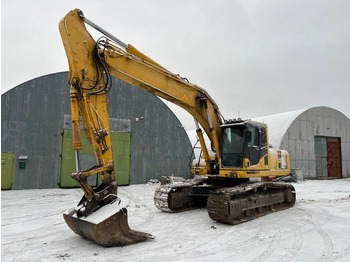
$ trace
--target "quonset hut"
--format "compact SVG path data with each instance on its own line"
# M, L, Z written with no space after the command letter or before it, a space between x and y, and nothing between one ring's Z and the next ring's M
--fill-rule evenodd
M68 77L68 72L61 72L37 78L24 83L8 91L1 96L1 119L2 189L19 189L69 187L78 186L77 182L70 177L75 168L74 154L72 148L72 136L70 120L70 107ZM190 160L192 149L188 136L178 119L168 107L156 96L117 79L113 77L113 87L107 95L111 126L113 150L114 154L117 180L120 185L144 183L153 178L172 175L187 177L190 173ZM80 154L82 169L92 167L96 162L92 149L86 139L82 139L83 147ZM93 186L98 183L97 176L89 177L89 181Z
M350 120L342 113L332 108L321 106L300 110L255 118L252 120L267 123L269 132L269 144L276 148L285 149L290 153L291 169L299 169L305 178L323 178L327 177L340 178L350 177Z

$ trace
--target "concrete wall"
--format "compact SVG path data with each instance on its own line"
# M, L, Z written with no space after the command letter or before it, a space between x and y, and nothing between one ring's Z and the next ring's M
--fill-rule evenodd
M327 107L315 107L307 110L300 114L292 123L287 130L283 137L280 147L287 150L290 154L292 168L299 168L303 170L304 177L311 178L316 178L315 142L315 136L340 137L342 157L342 177L350 177L350 120L342 113L334 109Z
M2 106L1 117L1 152L15 152L14 176L12 189L46 188L59 187L60 176L62 131L65 124L64 115L70 115L68 76L67 71L37 78L24 83L1 95ZM114 124L114 131L131 131L131 147L130 180L131 184L144 183L153 178L159 178L164 175L188 176L190 172L189 166L191 151L191 144L187 135L178 119L166 105L157 97L117 79L113 78L113 88L108 94L108 105L111 118L118 123L127 123L131 126L127 128L122 124ZM19 169L18 156L27 154L28 158L25 169ZM135 118L139 118L138 123Z

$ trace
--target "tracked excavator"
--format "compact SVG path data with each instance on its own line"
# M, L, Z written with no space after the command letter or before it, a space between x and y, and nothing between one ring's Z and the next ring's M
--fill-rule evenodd
M229 224L238 224L280 210L291 207L295 204L296 195L294 187L289 184L262 180L252 181L259 178L284 176L290 174L289 153L283 150L274 149L269 146L268 129L265 124L243 119L225 119L220 112L218 106L205 90L177 74L172 73L131 45L126 44L86 18L81 10L76 9L69 12L59 23L59 28L69 65L69 77L73 140L76 159L76 171L71 176L78 181L85 194L77 205L62 214L67 224L74 232L103 246L113 246L126 245L153 238L151 234L130 229L127 218L127 210L122 204L118 194L118 186L115 177L107 104L107 94L111 87L113 76L182 107L194 117L197 136L201 146L202 153L198 160L194 161L191 171L195 178L186 180L169 177L154 193L154 203L158 209L168 212L179 212L198 207L206 206L211 220ZM79 161L79 151L82 147L80 137L80 128L84 131L95 152L97 166L81 171ZM87 177L98 174L103 178L101 184L95 188L90 187ZM86 29L85 23L103 34L96 42ZM203 134L203 129L211 143L211 149L207 148ZM80 117L83 123L80 127Z

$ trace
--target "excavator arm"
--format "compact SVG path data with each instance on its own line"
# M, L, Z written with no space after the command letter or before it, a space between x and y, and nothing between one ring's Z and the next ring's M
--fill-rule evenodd
M84 18L81 11L75 10L68 13L59 23L59 28L69 64L69 76L72 123L73 143L76 159L76 171L71 175L80 185L85 194L76 207L66 211L63 216L67 224L74 232L103 246L115 246L131 244L153 237L149 234L131 230L127 221L127 210L120 207L120 200L117 195L117 184L115 180L115 176L111 137L106 95L111 87L111 78L108 67L105 62L104 53L89 34L84 25ZM81 170L79 162L79 151L82 147L80 137L81 127L94 151L97 165L85 170ZM87 181L87 177L99 174L102 178L102 184L93 189Z
M86 199L91 199L93 195L92 189L87 182L87 177L96 173L100 173L103 179L103 184L108 185L114 180L113 156L110 133L109 119L106 94L108 91L110 83L104 79L104 72L103 66L93 54L93 50L97 47L95 43L87 31L81 31L76 22L78 11L71 12L60 22L59 27L69 63L69 76L71 108L72 118L73 148L76 152L77 172L74 177L81 185L85 193ZM83 124L83 130L92 146L94 151L98 167L86 171L80 172L79 167L79 158L78 153L81 148L80 133L80 120L79 116L81 116Z

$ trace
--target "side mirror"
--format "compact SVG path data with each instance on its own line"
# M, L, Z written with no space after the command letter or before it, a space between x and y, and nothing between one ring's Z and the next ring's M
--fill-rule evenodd
M250 142L252 141L252 132L251 131L247 131L245 137L245 142L249 143Z

